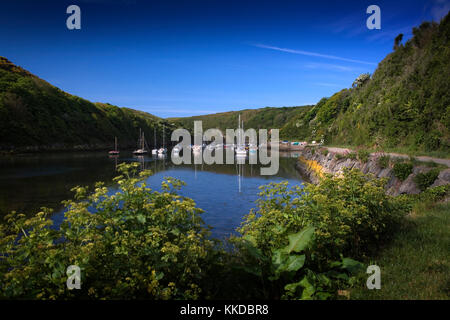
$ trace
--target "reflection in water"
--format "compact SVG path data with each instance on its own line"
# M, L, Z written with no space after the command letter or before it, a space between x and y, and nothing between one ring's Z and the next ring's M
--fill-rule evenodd
M280 170L276 176L260 176L260 164L249 164L251 155L241 158L235 158L235 164L211 165L201 163L201 152L192 156L192 164L174 165L169 157L165 155L134 156L123 151L120 156L108 156L101 152L36 154L0 158L0 216L14 210L30 215L37 212L43 206L53 208L57 213L62 211L61 201L74 197L70 189L78 185L91 187L98 181L104 181L108 187L114 187L113 177L117 176L117 166L123 162L139 162L141 170L148 169L154 173L147 180L148 186L156 190L161 190L161 180L168 176L180 179L188 184L179 193L194 199L197 205L205 211L203 218L206 223L214 227L213 236L224 237L232 233L240 224L244 215L254 208L260 186L272 182L287 180L292 184L301 184L301 178L295 168L296 158L291 154L280 154Z

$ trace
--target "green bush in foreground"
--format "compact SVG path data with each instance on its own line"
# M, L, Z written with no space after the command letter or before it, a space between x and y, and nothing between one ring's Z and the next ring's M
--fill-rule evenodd
M321 299L336 298L338 289L351 286L362 265L355 260L366 256L390 234L409 208L403 198L392 198L384 193L384 180L375 180L357 170L345 170L342 178L327 176L317 185L287 189L287 182L263 186L257 210L249 213L240 229L242 236L230 238L231 249L226 251L210 238L209 230L205 227L193 200L176 194L183 182L170 178L162 182L163 192L151 190L143 182L150 172L144 171L138 174L138 166L122 164L119 168L121 175L115 179L119 187L115 193L98 183L92 194L82 187L75 188L75 200L65 201L66 210L65 219L59 227L53 227L47 208L28 220L24 215L13 213L7 216L5 224L0 225L0 298L53 299L214 299L224 298L245 299L267 298L272 299ZM81 268L81 290L68 290L66 268L75 264Z
M364 175L358 170L345 170L342 178L327 176L317 185L308 185L303 189L296 187L288 190L287 183L273 183L263 187L258 204L258 210L250 213L240 229L243 237L234 240L240 245L240 253L247 265L252 265L254 272L262 278L272 280L265 282L264 289L275 291L272 296L282 291L282 298L306 299L307 298L322 299L336 296L337 288L350 285L352 281L351 274L360 269L361 265L354 260L342 257L346 256L361 258L381 243L384 236L389 235L409 209L404 201L387 196L384 189L385 180L376 180Z
M75 201L67 201L65 219L59 228L53 228L48 209L27 220L24 215L12 213L6 217L6 224L0 225L0 297L7 298L46 299L85 298L125 299L140 298L163 299L175 298L194 299L199 297L201 276L210 263L209 258L214 243L208 239L209 234L200 217L201 210L196 208L193 200L179 196L175 192L183 183L171 178L162 182L163 192L152 191L141 181L151 173L145 170L138 175L136 165L120 165L121 176L116 178L120 190L111 195L102 183L98 183L94 193L88 196L86 188L76 187ZM66 268L72 264L81 268L81 290L67 290L66 285Z

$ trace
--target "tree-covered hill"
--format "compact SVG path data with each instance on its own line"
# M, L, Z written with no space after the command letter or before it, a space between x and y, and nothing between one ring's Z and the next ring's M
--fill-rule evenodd
M281 131L281 136L299 139L318 140L324 138L326 143L388 148L401 148L405 150L424 152L431 151L438 151L448 154L450 147L450 42L450 15L447 15L440 24L426 22L413 30L413 37L404 44L400 43L401 36L397 37L393 52L382 61L372 76L362 74L355 82L353 88L342 90L329 98L325 98L312 108L289 121Z
M114 137L117 135L121 149L135 147L139 136L139 128L145 131L149 146L153 144L154 127L157 128L158 141L162 140L162 124L166 123L166 141L170 141L170 132L173 125L162 119L144 112L102 103L94 103L73 95L66 93L34 75L10 62L6 58L0 57L0 150L47 150L96 149L112 148L114 144Z
M285 107L279 108L269 107L257 109L248 109L240 111L233 111L214 114L181 118L174 118L168 119L176 122L183 127L189 130L193 130L194 121L202 121L203 130L213 128L217 128L223 131L224 135L226 129L237 129L239 113L244 123L244 128L265 129L280 128L284 125L291 119L303 110L309 106L305 107Z

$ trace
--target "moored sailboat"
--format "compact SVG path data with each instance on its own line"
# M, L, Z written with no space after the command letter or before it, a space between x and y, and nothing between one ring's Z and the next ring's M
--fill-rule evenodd
M167 153L167 149L165 147L165 127L163 123L163 147L159 149L158 150L158 154L165 154Z
M145 136L144 132L140 129L140 136L138 146L139 149L135 150L133 153L133 154L138 155L143 155L148 153L148 152L145 148L146 143L145 142Z
M117 137L115 137L115 149L108 152L110 156L111 155L119 155L120 152L118 150Z
M236 154L236 156L241 157L243 157L247 155L247 151L244 144L243 135L242 137L243 125L241 131L241 124L240 115L239 113L238 128L238 138L237 145L235 150Z
M156 127L154 127L154 148L152 150L152 154L155 155L158 153L158 149L156 147Z

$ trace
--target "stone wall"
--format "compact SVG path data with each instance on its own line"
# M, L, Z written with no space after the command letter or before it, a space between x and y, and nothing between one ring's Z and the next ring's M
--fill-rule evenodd
M346 158L338 159L335 152L328 152L328 154L323 154L320 149L304 148L300 153L296 167L302 175L312 183L317 183L322 175L326 173L336 175L342 174L343 168L355 168L359 169L366 174L370 173L377 178L387 178L387 182L386 189L388 194L395 196L401 194L419 194L420 190L414 181L414 177L418 174L427 172L433 169L428 166L418 164L414 166L411 174L403 181L394 176L392 164L387 168L379 168L377 160L380 154L371 154L367 162L363 163L357 159L350 159ZM441 170L439 175L432 186L438 186L450 183L450 168Z

